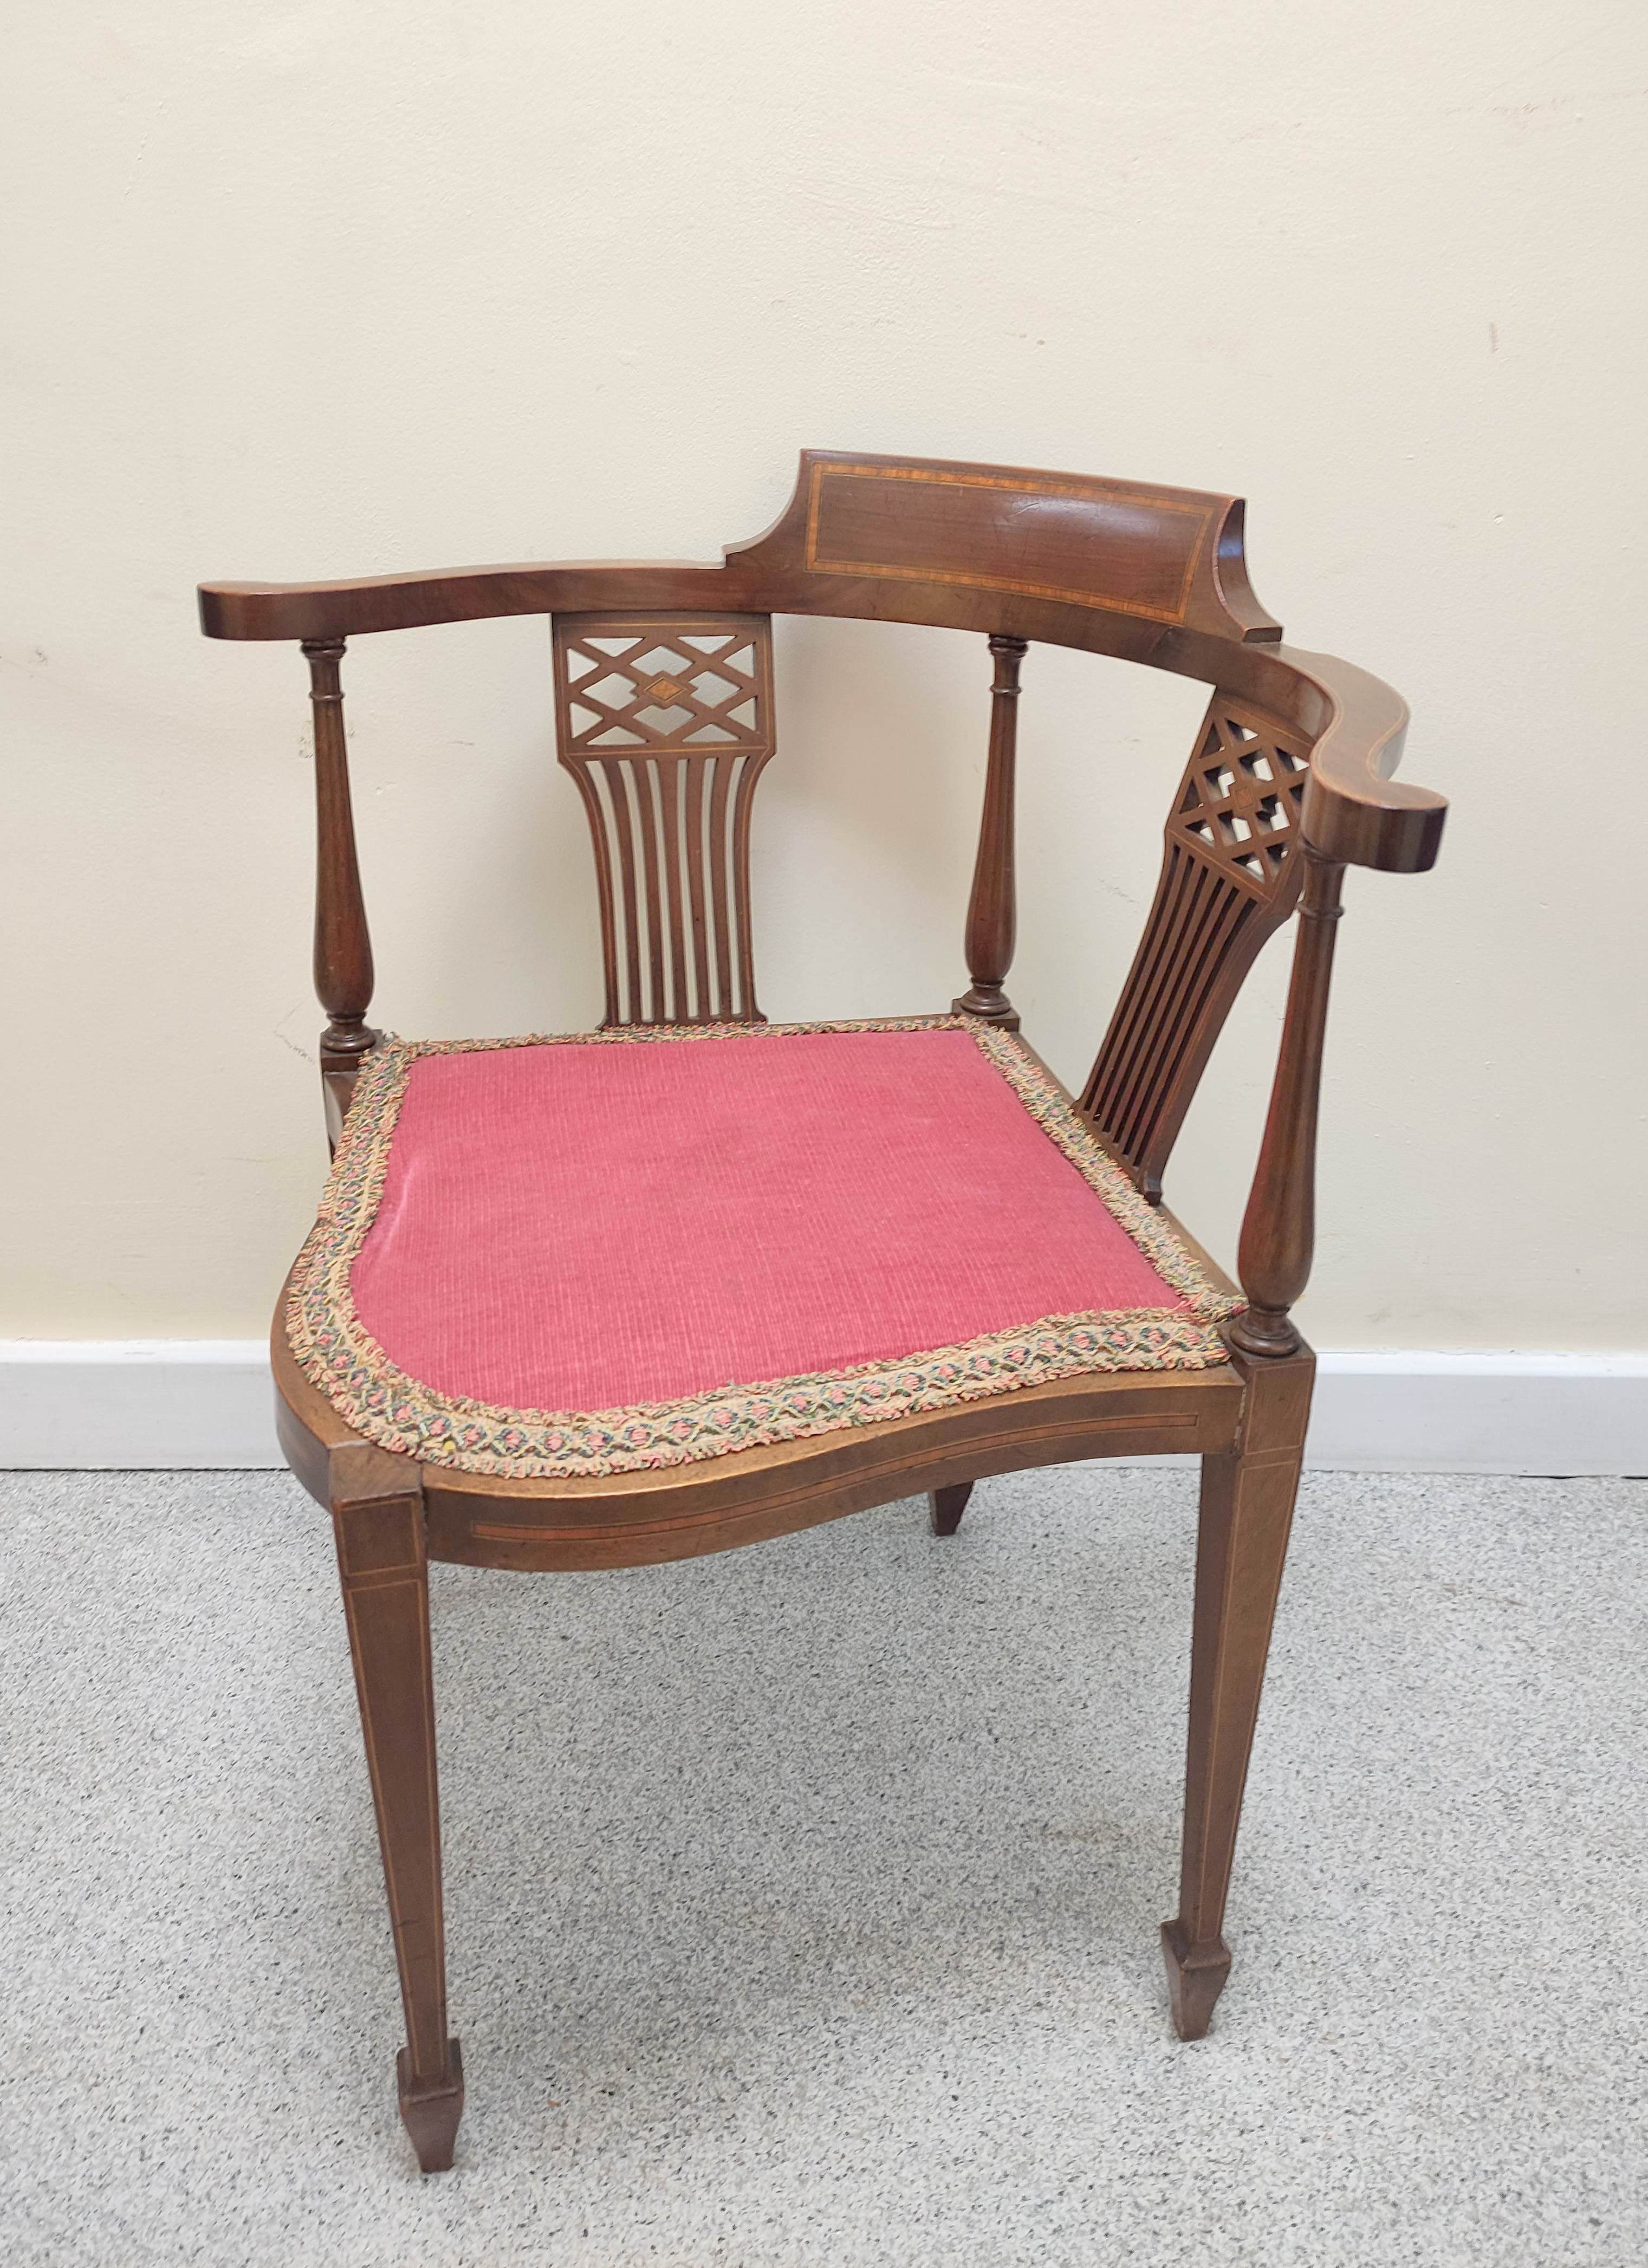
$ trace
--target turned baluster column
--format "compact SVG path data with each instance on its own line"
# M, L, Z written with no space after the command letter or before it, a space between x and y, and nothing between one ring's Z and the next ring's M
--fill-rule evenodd
M1020 1019L1002 988L1012 961L1016 933L1015 828L1016 725L1019 666L1027 642L1013 635L992 634L988 644L995 659L989 755L981 828L967 924L965 952L972 983L968 990L952 1007L1017 1031Z
M341 666L344 639L304 640L302 648L310 664L317 809L317 865L313 968L315 991L329 1019L320 1038L320 1055L329 1142L335 1148L362 1062L379 1035L364 1022L375 981L372 957L357 865L342 705Z
M1306 869L1299 909L1299 924L1284 1031L1262 1145L1239 1244L1238 1273L1250 1305L1229 1329L1232 1343L1247 1354L1274 1357L1293 1353L1301 1342L1288 1311L1305 1289L1313 1256L1315 1154L1322 1048L1343 866L1306 845Z

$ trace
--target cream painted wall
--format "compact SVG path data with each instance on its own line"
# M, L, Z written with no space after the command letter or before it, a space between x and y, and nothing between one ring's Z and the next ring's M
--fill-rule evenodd
M1618 1348L1644 1344L1643 1117L1644 160L1648 19L1598 0L1424 0L1424 6L1051 0L561 7L123 2L13 11L7 28L4 588L10 1100L3 1335L79 1337L258 1333L323 1172L307 961L311 828L301 663L291 649L209 645L195 635L191 585L208 574L295 578L534 556L714 556L776 513L801 444L987 458L1246 492L1255 587L1299 643L1343 652L1399 684L1415 710L1408 769L1456 799L1441 865L1431 878L1352 877L1328 1075L1318 1270L1303 1320L1324 1345ZM544 624L526 620L358 641L345 667L382 1020L424 1034L578 1027L599 1013L593 894L582 816L552 757ZM781 626L780 748L757 815L758 933L765 1005L783 1017L931 1008L955 990L986 718L981 641L868 625ZM1023 706L1021 999L1029 1032L1068 1079L1089 1062L1152 887L1160 817L1200 705L1195 687L1037 649ZM1255 1147L1286 971L1274 945L1225 1038L1169 1180L1169 1198L1228 1257Z

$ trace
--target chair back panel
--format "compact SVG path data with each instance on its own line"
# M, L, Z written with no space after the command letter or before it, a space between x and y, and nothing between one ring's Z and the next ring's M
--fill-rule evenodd
M762 1020L755 998L749 904L749 824L754 783L775 747L769 616L732 614L578 614L555 616L553 635L559 755L582 792L594 842L602 922L607 1026Z
M1154 901L1133 966L1080 1101L1083 1110L1152 1200L1160 1195L1162 1172L1218 1034L1261 945L1292 912L1302 879L1299 814L1309 771L1310 741L1248 703L1216 690L1200 728L1166 824L1164 862Z
M929 463L840 462L825 460L813 464L808 495L806 563L812 572L965 585L1091 606L1096 601L1160 622L1183 622L1196 564L1206 554L1230 500L1217 497L1142 490L1118 483Z
M1242 501L1227 495L986 464L805 451L792 502L767 534L725 555L735 574L771 577L775 608L923 621L1036 638L1065 639L1076 616L1090 618L1075 642L1144 656L1151 630L1181 629L1261 644L1279 640L1281 627L1259 604L1246 577ZM1092 616L1109 617L1109 630L1094 631Z

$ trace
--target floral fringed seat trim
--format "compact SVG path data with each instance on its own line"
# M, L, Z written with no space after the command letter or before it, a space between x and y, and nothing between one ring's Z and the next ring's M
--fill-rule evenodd
M1197 1370L1226 1359L1218 1328L1242 1303L1216 1283L1093 1138L1064 1095L1016 1036L962 1016L895 1021L633 1027L574 1035L435 1043L385 1038L366 1059L315 1225L292 1274L287 1317L290 1344L303 1371L354 1430L389 1450L467 1472L513 1478L595 1476L669 1467L922 1413L1087 1373ZM436 1388L399 1366L360 1320L352 1278L383 1201L402 1106L417 1065L432 1058L519 1049L695 1048L723 1042L763 1049L798 1037L857 1034L964 1034L1093 1194L1158 1280L1159 1303L1040 1314L1022 1323L896 1356L793 1375L729 1381L671 1398L588 1410L510 1408Z

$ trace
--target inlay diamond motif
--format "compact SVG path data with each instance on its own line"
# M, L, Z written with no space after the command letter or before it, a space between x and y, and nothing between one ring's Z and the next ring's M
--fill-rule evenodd
M766 648L744 628L727 627L660 640L653 625L639 624L629 637L577 631L570 617L555 637L564 750L637 748L695 752L716 746L755 749L769 740L761 712L768 700Z

